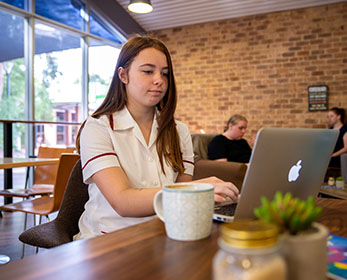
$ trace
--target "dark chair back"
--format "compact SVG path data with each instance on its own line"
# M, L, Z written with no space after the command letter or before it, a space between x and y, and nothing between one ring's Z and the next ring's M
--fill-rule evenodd
M80 217L84 210L84 204L89 200L88 185L84 184L82 176L81 162L79 159L73 168L68 181L60 209L56 219L50 222L33 227L25 231L19 236L19 240L30 245L43 248L50 248L58 246L73 240L73 236L79 232L78 222Z

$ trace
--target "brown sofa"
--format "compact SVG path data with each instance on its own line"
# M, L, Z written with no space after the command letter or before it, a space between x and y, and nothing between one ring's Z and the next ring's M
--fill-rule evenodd
M192 137L194 156L195 166L193 178L195 180L205 178L211 176L215 176L225 181L229 181L233 183L240 189L242 185L245 174L247 167L244 163L230 162L223 162L211 160L208 159L208 143L218 134L200 134L196 133L191 135Z

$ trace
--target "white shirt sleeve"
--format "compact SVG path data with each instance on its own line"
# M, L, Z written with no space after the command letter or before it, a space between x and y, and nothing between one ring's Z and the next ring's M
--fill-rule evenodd
M80 150L82 166L83 176L84 182L88 184L92 183L91 176L97 172L106 168L120 166L117 154L117 151L115 151L110 134L112 130L111 129L108 121L105 115L99 118L101 119L96 119L89 116L81 132L80 140L80 144L81 150Z
M185 168L184 174L193 175L194 169L194 157L192 141L191 135L188 126L182 122L176 121L177 125L177 130L179 134L180 140L181 150L183 157L183 164Z

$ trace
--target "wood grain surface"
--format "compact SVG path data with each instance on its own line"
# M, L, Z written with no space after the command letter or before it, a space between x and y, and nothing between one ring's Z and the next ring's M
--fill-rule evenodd
M59 160L59 158L0 158L0 169L6 169L23 167L36 166L49 165L53 165L58 164Z
M128 279L187 279L191 280L198 279L211 279L212 259L218 249L217 243L219 224L214 223L211 236L203 240L190 242L175 241L167 238L163 224L159 219L154 220L88 240L82 240L73 242L24 259L15 261L0 267L0 274L2 279ZM332 233L347 237L347 200L342 200L318 198L316 203L324 208L320 222L327 226Z

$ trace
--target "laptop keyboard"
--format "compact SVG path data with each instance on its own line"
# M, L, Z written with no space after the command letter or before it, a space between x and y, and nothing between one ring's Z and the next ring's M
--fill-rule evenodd
M215 204L214 213L229 216L234 216L235 211L236 209L237 203L231 203L233 204L221 205L216 205Z

